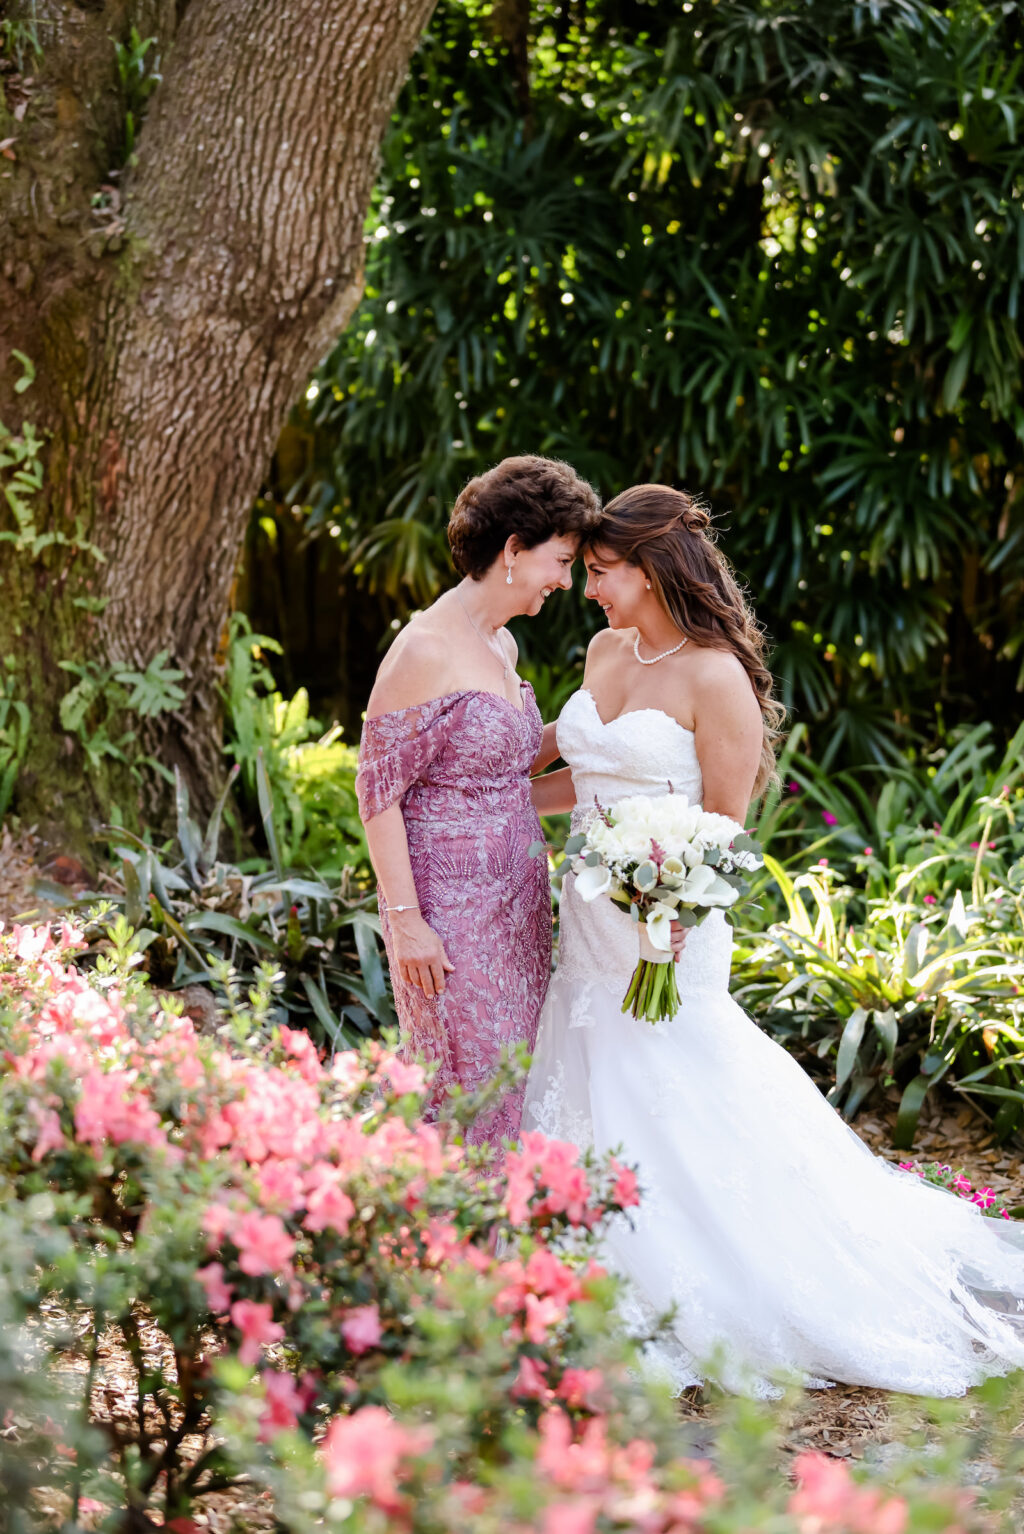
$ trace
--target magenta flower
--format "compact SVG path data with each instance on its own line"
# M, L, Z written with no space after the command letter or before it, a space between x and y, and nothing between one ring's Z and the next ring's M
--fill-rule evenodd
M984 1209L991 1207L996 1202L996 1195L991 1188L987 1187L975 1193L972 1202Z
M870 846L865 846L862 853L866 856L873 856L874 849Z
M926 894L923 898L924 904L933 905L936 903L936 897L931 894Z
M820 858L818 861L818 866L823 867L829 866L829 860L826 858Z
M787 789L790 794L798 794L800 791L800 784L794 780L788 783Z
M822 812L822 818L825 823L831 827L838 824L838 817L828 810Z
M958 1172L952 1183L953 1189L959 1193L965 1195L971 1192L972 1185L970 1181L964 1176L962 1172Z

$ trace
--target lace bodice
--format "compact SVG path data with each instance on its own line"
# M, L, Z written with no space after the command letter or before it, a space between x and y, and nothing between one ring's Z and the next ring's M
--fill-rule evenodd
M685 795L691 803L701 803L704 788L693 734L660 709L641 709L603 722L591 694L583 688L569 698L556 725L559 752L571 769L578 804L572 818L573 830L584 828L596 812L596 802L606 807L623 797L639 794L655 796L673 791ZM573 875L565 877L560 908L559 972L566 978L593 981L625 991L639 955L638 930L628 914L603 896L588 906L575 895ZM714 913L690 935L676 975L680 992L706 988L727 989L731 954L731 931L721 913ZM583 993L576 1026L587 1026Z

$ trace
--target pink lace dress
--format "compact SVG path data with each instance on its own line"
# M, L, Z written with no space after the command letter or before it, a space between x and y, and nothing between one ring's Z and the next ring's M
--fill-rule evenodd
M430 998L400 978L394 965L392 932L382 903L381 921L392 977L404 1056L438 1061L431 1112L435 1114L452 1083L471 1090L492 1076L503 1048L523 1042L532 1050L550 973L552 919L546 859L527 855L530 844L543 835L530 797L529 771L541 743L542 723L530 685L523 683L523 710L487 691L461 691L364 721L356 786L364 823L400 801L421 914L441 939L454 967L442 996ZM522 1091L508 1094L496 1109L470 1127L470 1140L491 1143L520 1134Z

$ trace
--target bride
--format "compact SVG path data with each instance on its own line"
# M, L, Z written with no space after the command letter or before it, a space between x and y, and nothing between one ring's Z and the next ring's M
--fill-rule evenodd
M637 927L607 898L583 904L568 875L562 893L560 962L544 1005L526 1099L523 1128L604 1151L619 1146L638 1167L644 1198L632 1224L621 1217L607 1238L605 1260L624 1279L622 1307L630 1331L647 1336L668 1311L672 1319L647 1350L677 1391L711 1376L728 1389L767 1396L783 1375L817 1386L836 1381L928 1395L958 1395L987 1376L1024 1365L1024 1231L874 1158L789 1055L764 1034L728 996L731 932L720 911L687 933L677 972L680 1006L676 1016L655 1026L620 1012L638 952ZM708 529L709 516L686 495L659 485L627 490L608 505L586 551L587 596L600 604L610 625L589 647L583 685L548 732L539 766L561 754L569 766L533 780L535 804L542 814L573 810L573 831L619 796L676 792L741 822L771 776L781 709L773 702L760 631Z

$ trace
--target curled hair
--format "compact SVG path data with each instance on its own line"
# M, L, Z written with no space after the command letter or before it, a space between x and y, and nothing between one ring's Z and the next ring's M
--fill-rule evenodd
M479 581L502 551L508 538L514 534L525 549L533 548L555 536L574 536L580 540L597 524L601 503L594 489L566 462L530 455L506 458L468 483L457 498L446 530L454 563L459 573Z
M764 741L753 794L760 796L775 778L776 749L786 712L773 695L773 680L765 661L765 633L747 603L727 559L716 546L709 513L698 501L683 492L661 485L644 485L625 490L604 507L599 524L585 540L642 569L653 591L679 631L697 645L733 652L745 669L761 709Z

